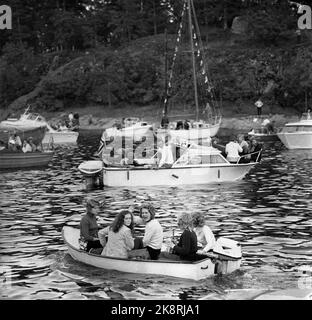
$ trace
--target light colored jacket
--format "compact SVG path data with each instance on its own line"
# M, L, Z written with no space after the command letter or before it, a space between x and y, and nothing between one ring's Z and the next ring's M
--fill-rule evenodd
M194 230L197 236L197 241L204 247L202 251L207 252L213 248L216 242L215 238L210 228L206 225L202 226L204 227L200 227L194 228Z
M240 158L239 153L243 151L242 147L236 142L232 141L227 144L226 143L225 151L227 155L227 160L230 161L235 162Z
M102 237L104 233L108 231L108 239L106 245L103 250L102 253L103 256L105 256L123 258L128 258L128 252L134 248L134 240L132 236L131 231L129 228L124 225L119 229L119 231L115 233L110 229L106 228L101 231L101 237Z

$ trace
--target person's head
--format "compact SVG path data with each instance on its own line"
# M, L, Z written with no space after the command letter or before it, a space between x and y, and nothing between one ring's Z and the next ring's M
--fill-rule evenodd
M155 208L150 204L145 204L140 207L140 216L145 223L149 222L149 221L154 219L155 217Z
M91 215L95 215L99 213L100 209L103 207L103 203L93 198L89 197L86 200L86 208L87 214Z
M256 139L254 138L252 138L251 141L251 145L256 146L258 143Z
M203 214L201 213L194 213L192 216L193 227L203 227L205 224L205 218Z
M237 138L239 143L242 143L240 142L244 141L244 137L241 133L240 136L239 134Z
M133 216L131 212L127 210L123 210L116 216L111 226L111 230L116 233L120 230L120 228L124 225L131 229L133 229L134 224L133 220Z
M33 143L33 138L31 137L29 137L28 140L29 143Z
M188 212L184 213L181 213L183 214L179 215L177 220L178 226L181 230L184 230L188 228L191 229L193 228L193 221L192 214Z

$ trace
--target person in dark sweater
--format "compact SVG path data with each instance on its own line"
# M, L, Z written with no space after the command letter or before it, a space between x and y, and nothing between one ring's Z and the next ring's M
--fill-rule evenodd
M164 254L166 259L182 260L193 261L198 260L196 259L197 245L197 238L196 234L193 230L192 217L191 213L182 213L178 218L178 224L179 228L183 231L181 235L177 245L172 245L168 253Z
M81 250L86 250L88 253L91 248L102 248L101 244L98 237L98 231L99 227L97 223L96 216L99 212L101 207L101 203L93 198L88 197L86 200L86 214L82 218L80 222L80 237L79 242Z

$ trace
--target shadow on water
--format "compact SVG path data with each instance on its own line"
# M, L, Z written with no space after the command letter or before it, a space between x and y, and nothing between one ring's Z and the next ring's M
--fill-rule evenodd
M11 285L0 291L1 298L24 299L198 299L205 297L212 299L252 299L260 292L270 289L283 289L297 287L299 276L295 268L301 265L311 264L312 238L312 177L310 173L312 153L304 150L288 151L280 143L265 145L262 163L256 166L241 182L234 183L165 188L159 187L126 189L110 188L91 191L92 195L102 196L105 201L105 210L99 214L100 222L104 227L112 221L118 211L149 200L156 208L158 218L163 227L166 236L179 233L176 223L177 214L186 211L204 213L208 223L217 237L224 236L240 241L244 255L241 269L230 275L213 277L199 282L160 276L146 276L103 270L85 265L73 260L69 255L61 237L61 230L64 225L78 227L81 216L85 211L83 201L87 193L83 180L77 168L82 161L91 159L97 150L101 132L85 132L79 136L78 145L73 147L58 147L52 161L47 168L0 172L1 205L0 210L0 242L1 264L10 270ZM136 233L142 236L143 228L137 227Z

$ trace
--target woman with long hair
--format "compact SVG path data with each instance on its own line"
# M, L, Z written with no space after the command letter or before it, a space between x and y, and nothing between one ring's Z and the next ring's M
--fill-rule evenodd
M193 224L194 230L196 234L198 243L200 243L202 247L203 248L197 252L199 253L206 253L211 250L214 246L216 242L215 238L211 230L205 223L205 219L203 214L201 213L196 213L194 214L193 215Z
M122 210L116 217L110 227L104 229L100 231L100 237L102 238L108 233L108 239L106 244L102 252L102 255L106 256L122 258L128 258L128 252L134 248L134 240L132 236L133 222L133 216L131 212L126 210Z
M179 260L195 261L197 259L196 255L197 249L197 237L193 229L193 221L191 213L182 213L178 218L178 227L183 231L180 237L179 241L177 245L172 244L171 249L170 247L169 253L164 253L164 257L168 259Z

